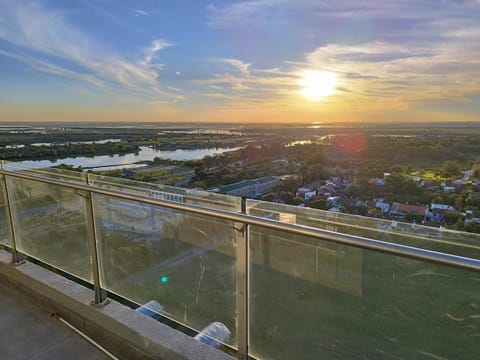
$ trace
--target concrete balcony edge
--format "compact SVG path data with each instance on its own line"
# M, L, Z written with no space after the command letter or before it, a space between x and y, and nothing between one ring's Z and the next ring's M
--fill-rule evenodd
M7 251L0 250L0 279L22 290L26 296L30 296L54 313L58 314L118 356L125 359L197 360L232 360L232 357L209 346L200 343L186 335L113 300L103 308L97 308L89 304L94 297L93 291L81 285L39 266L29 262L16 266L10 265L11 255Z

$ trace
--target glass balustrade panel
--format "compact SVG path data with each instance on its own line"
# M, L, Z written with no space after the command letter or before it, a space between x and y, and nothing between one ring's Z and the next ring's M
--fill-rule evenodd
M12 162L4 161L2 164L4 170L16 172L22 172L33 175L46 177L48 178L68 181L81 183L85 184L87 177L87 173L80 171L75 171L71 170L68 166L56 167L48 167L28 166L23 163L19 162Z
M49 178L85 184L87 183L87 173L80 171L74 171L66 169L58 168L45 168L41 169L31 169L27 171L29 173L33 175L41 176Z
M221 322L228 328L231 335L228 340L222 339L230 345L236 345L236 233L231 222L208 216L201 216L181 211L143 204L139 202L122 200L96 194L94 198L97 233L99 241L102 285L105 289L142 305L153 302L157 305L151 310L199 331L213 322Z
M237 197L214 193L201 190L181 188L158 184L118 178L92 174L89 174L89 183L96 186L137 194L163 200L178 202L212 208L236 212L241 212L241 198Z
M395 243L467 257L480 259L480 234L449 230L439 227L424 226L419 224L408 223L397 220L378 219L329 211L253 200L247 200L247 214L285 222L322 229L336 233L341 233L364 237L387 242Z
M480 359L480 349L478 345L480 308L479 286L480 277L478 273L372 251L267 229L253 225L249 229L250 256L249 261L250 289L249 293L250 331L250 353L260 359L303 359L307 360L330 359Z
M59 186L7 176L7 183L17 246L18 250L43 262L88 281L92 280L92 275L86 219L86 205L85 198L79 195L73 190Z
M10 247L9 233L7 220L8 221L6 213L6 205L3 192L0 188L0 244L6 245L6 246Z

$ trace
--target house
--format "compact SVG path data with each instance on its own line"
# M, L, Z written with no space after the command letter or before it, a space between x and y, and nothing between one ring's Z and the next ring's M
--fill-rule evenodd
M387 214L389 212L390 208L390 204L382 201L377 201L375 204L375 208L376 208L382 211L383 214Z
M340 206L339 203L340 197L338 196L331 196L327 198L327 202L329 206L333 207L337 207Z
M453 207L449 205L436 203L432 203L430 206L430 210L440 209L444 210L453 211L455 210L454 207Z
M296 192L296 196L299 197L304 198L306 193L313 191L313 189L309 187L303 186L299 188L298 188Z
M425 213L425 220L428 222L443 223L446 213L450 211L455 211L454 207L453 207L449 205L436 203L432 203Z
M319 190L319 193L323 195L328 196L334 195L337 191L337 189L335 185L331 183L328 183L328 184L321 186Z
M377 177L374 180L374 184L378 186L384 186L385 184L385 180L381 178Z
M444 186L443 189L444 192L454 192L456 191L456 187L452 186Z
M314 190L315 191L311 191L304 194L304 200L307 201L311 200L314 197L318 195L318 191Z
M421 180L419 184L420 187L424 187L431 191L434 191L440 188L440 184L438 181L428 180Z
M318 191L315 190L310 188L311 187L299 187L296 192L296 196L302 198L306 201L308 201L313 197L317 195L318 195Z
M424 206L411 205L407 204L393 203L390 210L390 216L398 218L402 218L407 214L413 214L418 215L424 217L426 213L427 208Z

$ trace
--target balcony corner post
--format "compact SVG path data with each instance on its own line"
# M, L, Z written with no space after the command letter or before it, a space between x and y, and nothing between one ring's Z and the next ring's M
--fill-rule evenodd
M9 233L11 247L12 257L11 263L14 267L25 263L23 256L17 252L17 246L13 221L11 209L11 205L8 191L6 177L4 174L0 174L0 180L2 188L5 204L6 213L7 221L7 225ZM3 168L3 160L2 162L2 170Z
M235 223L234 228L236 232L236 254L237 264L236 268L237 278L237 289L236 293L237 311L237 335L238 351L237 358L240 360L245 360L249 359L248 353L249 341L249 316L248 309L249 297L248 258L248 249L249 245L248 236L248 224L244 223Z
M89 245L92 267L92 271L95 295L93 301L92 299L91 305L101 309L111 301L107 297L107 292L101 287L100 274L100 268L99 263L97 233L96 235L95 220L93 202L92 194L89 190L84 196L86 201L87 225L87 229Z

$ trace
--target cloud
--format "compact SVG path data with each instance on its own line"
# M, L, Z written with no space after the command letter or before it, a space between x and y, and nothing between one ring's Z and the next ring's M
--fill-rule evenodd
M104 48L91 37L71 24L63 12L44 8L39 3L29 2L7 2L1 7L5 16L0 24L0 38L10 43L18 55L18 59L27 63L35 70L56 75L85 80L94 85L106 84L115 85L142 95L148 94L152 96L175 96L162 89L158 79L158 71L164 68L162 64L153 63L156 54L172 44L162 39L154 40L146 50L144 58L138 61L127 59Z
M138 17L139 16L149 16L151 15L147 12L142 10L136 9L132 9L131 11L133 12L134 16Z
M480 84L471 79L477 79L480 74L480 46L474 41L448 41L444 38L442 43L401 44L374 41L354 46L331 44L319 47L306 55L305 67L334 71L350 84L348 88L353 88L358 95L375 98L376 101L395 95L406 103L421 99L463 97L467 92L480 91Z
M246 63L242 61L237 59L227 58L217 58L219 59L214 59L211 61L220 64L227 65L228 68L239 72L244 75L248 76L250 75L249 71L249 67L253 64L249 63Z
M103 81L90 74L81 73L73 71L67 69L39 59L30 56L18 54L0 49L0 55L12 58L29 64L30 68L33 70L44 73L78 80L91 84L97 87L103 88L108 85Z
M149 47L144 50L145 52L145 56L143 60L142 64L147 67L155 66L156 68L160 70L164 68L164 64L156 64L152 63L157 53L163 50L168 47L172 46L172 44L167 41L163 39L157 39L152 42L150 47Z
M260 102L265 106L272 101L276 101L280 99L287 100L298 88L298 76L290 71L279 69L281 68L269 69L255 68L252 64L238 59L228 58L210 59L213 64L221 65L216 67L214 72L209 78L192 81L194 85L200 85L202 91L200 95L211 99L217 99L216 109L222 109L224 106L229 107L239 108L241 103L247 106L258 106Z
M325 1L317 0L246 0L237 2L218 5L210 4L206 7L207 15L207 24L214 28L228 28L242 26L257 26L288 23L297 26L299 21L305 23L322 24L325 19L333 19L350 21L354 19L367 19L371 21L390 19L420 21L442 18L462 18L469 17L474 21L478 21L478 5L480 0L468 0L462 1L448 0L442 1L430 0L424 1L402 0L366 1L350 0Z
M208 24L213 27L220 28L246 24L256 24L264 22L267 18L271 19L274 15L273 13L283 12L281 5L288 5L288 1L284 0L252 0L250 1L243 1L231 4L220 6L209 4L207 7L207 16Z

